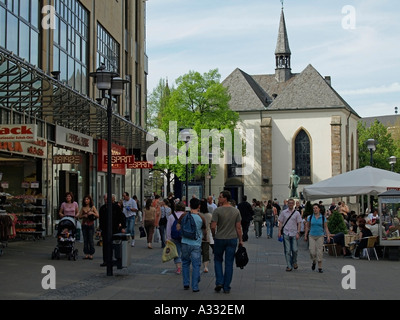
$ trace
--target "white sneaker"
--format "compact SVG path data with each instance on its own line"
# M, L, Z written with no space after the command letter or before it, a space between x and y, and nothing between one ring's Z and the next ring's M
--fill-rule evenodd
M135 240L132 240L131 245L131 247L134 247L135 245Z

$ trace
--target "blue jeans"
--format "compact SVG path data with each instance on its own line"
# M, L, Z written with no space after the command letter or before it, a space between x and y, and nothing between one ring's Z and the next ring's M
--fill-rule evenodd
M216 278L215 285L222 285L224 291L230 291L231 287L230 286L233 276L233 272L234 260L238 239L234 238L235 239L215 239L214 244L214 266ZM225 253L225 269L223 272L223 267L222 265L224 258Z
M273 236L274 219L274 217L270 218L266 218L266 226L267 230L267 234L271 239Z
M170 239L176 246L178 254L178 257L174 258L174 263L177 264L182 262L181 255L182 257L182 245L180 241L179 242L172 239Z
M134 239L135 231L135 217L137 216L132 216L127 218L126 219L126 224L127 228L126 229L126 233L129 233L131 235L132 239Z
M192 277L191 281L192 285L192 290L199 290L198 284L200 280L201 255L201 246L195 246L182 243L182 266L183 286L190 286L190 264L192 264Z
M159 225L159 229L161 241L161 248L164 248L166 244L166 225Z
M297 264L298 241L295 236L289 236L285 234L284 235L284 251L287 264L287 267L291 269L291 267L292 269L294 264Z
M94 240L94 231L95 233L94 225L89 226L87 225L82 225L82 230L84 246L83 251L85 255L92 255L95 253Z

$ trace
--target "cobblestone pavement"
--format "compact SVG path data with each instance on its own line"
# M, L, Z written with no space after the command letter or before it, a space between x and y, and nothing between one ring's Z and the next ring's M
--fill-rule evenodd
M231 294L214 293L215 279L212 260L209 267L210 272L201 274L200 292L195 293L183 290L182 277L175 274L174 262L161 263L162 252L159 242L153 245L154 249L148 250L145 239L136 239L136 246L131 249L131 266L121 270L114 268L114 276L106 276L106 268L100 266L102 259L102 248L97 246L94 260L82 260L82 243L75 243L80 255L76 261L70 261L63 255L60 260L51 260L51 254L56 245L56 239L50 236L44 240L10 242L0 257L0 300L172 300L210 300L214 301L235 300L334 300L375 299L384 300L399 299L398 280L400 269L400 262L383 259L370 261L324 255L323 274L311 270L311 263L305 241L300 240L298 260L299 269L287 273L283 252L283 245L276 240L276 228L274 239L267 239L264 228L262 237L257 239L251 231L249 241L245 243L250 259L249 264L242 270L235 267ZM56 290L43 290L42 281L46 275L41 269L46 265L54 266L56 273ZM345 266L354 267L354 282L350 281L348 272L342 273ZM343 284L353 284L355 288L345 290Z

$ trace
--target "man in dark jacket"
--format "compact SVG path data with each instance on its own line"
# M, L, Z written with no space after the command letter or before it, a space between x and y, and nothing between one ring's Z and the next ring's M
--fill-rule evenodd
M253 218L252 218L254 213L250 203L247 202L247 197L245 194L243 197L243 201L239 203L237 207L240 212L241 216L241 221L243 237L242 235L243 242L248 240L248 232L250 224Z
M108 249L107 236L107 193L104 196L104 205L101 206L99 212L99 226L101 231L101 235L103 240L103 262L100 266L107 266L107 247ZM115 195L112 195L112 234L121 233L125 233L126 223L126 218L122 211L122 208L115 201Z

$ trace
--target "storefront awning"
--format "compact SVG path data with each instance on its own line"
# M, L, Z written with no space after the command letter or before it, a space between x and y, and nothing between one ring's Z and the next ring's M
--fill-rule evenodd
M44 128L42 134L46 139L46 124L59 125L87 135L97 139L107 139L107 108L56 79L46 74L41 70L0 47L0 117L1 123L42 123ZM112 142L123 146L128 149L139 149L143 152L147 150L146 136L147 132L142 128L134 124L115 112L112 117Z

